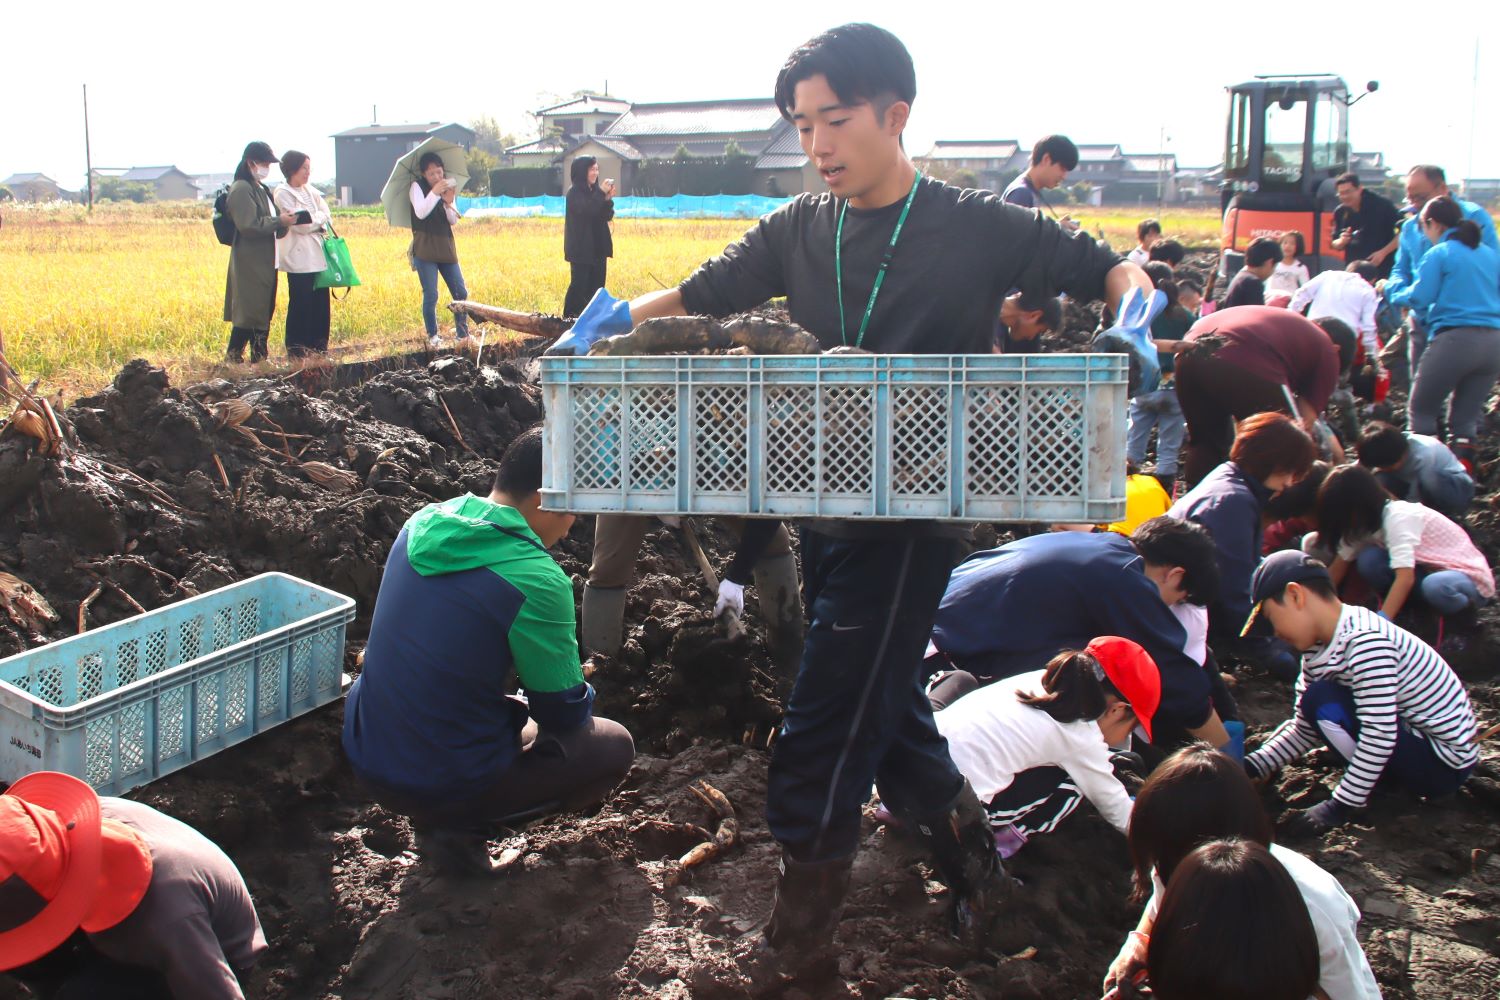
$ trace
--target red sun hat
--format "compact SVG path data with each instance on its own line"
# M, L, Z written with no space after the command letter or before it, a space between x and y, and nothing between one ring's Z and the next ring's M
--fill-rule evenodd
M149 848L133 829L101 817L98 797L89 785L69 775L55 772L37 772L18 779L0 798L0 971L18 968L46 955L80 928L93 933L117 925L138 906L149 885L153 866Z
M1148 741L1152 740L1152 721L1161 701L1161 681L1159 669L1148 653L1137 642L1118 636L1102 636L1094 639L1086 647L1086 651L1095 657L1111 684L1120 691L1135 713Z

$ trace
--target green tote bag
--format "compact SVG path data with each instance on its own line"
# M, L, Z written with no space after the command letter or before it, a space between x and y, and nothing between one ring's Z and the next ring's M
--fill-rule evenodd
M317 289L348 288L359 286L361 282L353 265L346 241L341 237L337 236L330 223L328 227L329 234L323 242L326 265L324 270L317 275L313 286Z

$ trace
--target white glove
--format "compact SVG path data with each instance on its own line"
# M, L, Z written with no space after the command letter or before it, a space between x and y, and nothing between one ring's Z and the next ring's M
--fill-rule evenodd
M722 579L719 584L719 590L714 612L716 618L723 614L726 609L732 610L737 617L742 616L744 611L744 587L728 579Z

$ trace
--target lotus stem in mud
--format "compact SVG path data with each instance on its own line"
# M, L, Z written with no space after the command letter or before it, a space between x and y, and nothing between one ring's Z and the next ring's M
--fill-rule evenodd
M466 315L478 323L492 323L530 336L553 338L559 337L573 326L573 321L560 317L539 313L525 313L466 300L449 303L449 309L456 315Z
M712 838L694 847L679 859L679 864L685 869L696 867L719 855L739 841L739 831L732 804L723 793L705 781L700 781L697 786L689 785L689 790L717 816L719 821Z
M86 618L89 607L102 592L103 585L102 583L95 586L93 590L86 596L79 606L77 622L77 634L83 634L87 628Z
M347 493L359 488L359 479L354 473L339 469L326 463L316 461L302 462L300 468L312 481L333 492Z

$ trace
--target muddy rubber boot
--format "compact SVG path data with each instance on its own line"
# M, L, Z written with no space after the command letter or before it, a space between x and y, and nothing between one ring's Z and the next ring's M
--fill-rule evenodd
M737 949L736 962L741 973L749 980L752 995L763 996L779 992L794 981L824 976L836 972L837 960L831 950L849 885L854 856L814 863L798 862L783 850L772 913L766 925L745 935Z
M1021 950L1030 942L1018 914L1006 914L1006 905L1017 885L1005 872L996 851L995 841L986 812L966 779L957 799L947 812L936 816L910 817L907 826L929 847L940 876L953 895L950 914L954 932L964 944L979 951L1000 950L1008 953Z
M623 623L626 599L626 588L597 588L585 584L582 600L581 638L585 653L598 653L610 656L618 656L623 642Z
M771 656L778 673L788 686L795 680L801 662L804 637L804 623L798 575L794 554L789 552L761 559L753 568L753 576L762 614L766 622Z

